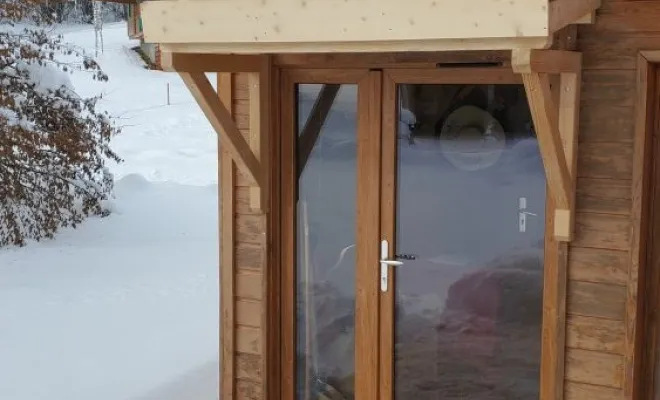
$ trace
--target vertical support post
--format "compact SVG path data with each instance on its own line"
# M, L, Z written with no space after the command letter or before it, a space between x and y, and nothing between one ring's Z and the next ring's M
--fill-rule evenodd
M558 120L558 126L570 178L569 203L571 206L567 209L555 209L555 237L561 241L572 241L574 234L575 196L576 191L577 169L577 150L579 123L579 114L581 71L579 70L575 72L567 72L559 74Z
M221 140L218 136L218 150L219 166L218 175L220 208L219 212L220 218L220 233L221 237L220 250L220 274L221 310L220 323L221 339L220 346L221 360L220 387L219 391L221 399L233 399L235 394L235 376L234 372L235 356L234 352L235 338L234 308L235 304L234 294L235 290L234 251L235 239L234 241L235 219L234 184L236 167L231 154L221 147ZM220 99L230 113L232 113L233 93L233 78L231 73L217 73L217 86Z
M262 167L262 174L265 175L267 172L263 166L268 165L270 132L269 134L270 122L270 111L269 107L271 92L271 58L268 56L263 56L261 62L260 71L248 73L249 97L249 112L250 116L249 127L249 138L248 142L255 156ZM250 193L250 204L251 208L266 211L269 186L267 177L261 176L261 187L252 187Z

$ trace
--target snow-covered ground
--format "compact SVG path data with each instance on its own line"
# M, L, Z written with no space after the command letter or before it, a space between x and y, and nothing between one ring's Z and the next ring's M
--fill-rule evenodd
M111 24L104 29L105 50L98 60L111 79L106 83L95 82L84 72L71 76L76 89L84 96L104 93L99 106L117 117L124 130L112 146L126 161L120 165L109 165L117 178L116 198L112 202L115 213L106 219L91 219L75 230L64 230L53 240L0 251L0 400L209 400L217 398L218 342L218 320L217 141L212 129L176 74L145 70L138 56L129 49L138 43L128 40L125 24ZM65 29L65 39L94 54L94 34L91 28ZM169 83L171 106L166 104Z

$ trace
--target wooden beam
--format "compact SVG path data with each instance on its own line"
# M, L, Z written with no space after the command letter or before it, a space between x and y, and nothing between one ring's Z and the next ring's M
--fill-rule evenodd
M435 68L437 64L453 64L458 67L462 64L495 63L510 64L511 50L499 50L497 51L466 51L454 52L450 51L436 52L428 52L412 51L392 53L361 53L358 58L352 53L341 53L337 52L325 53L300 53L278 54L274 55L274 64L283 68L316 68L331 69L342 68L348 69L363 68L379 68L383 69L396 68Z
M554 232L556 240L567 242L572 240L574 235L575 206L577 166L577 154L579 123L580 94L581 80L581 71L573 73L561 73L559 79L559 97L558 126L559 132L562 142L567 165L570 176L570 207L567 209L556 208L555 213Z
M512 52L511 62L512 68L516 73L533 73L531 72L541 73L558 74L568 72L574 73L581 70L582 56L580 52L559 50L514 49Z
M552 37L547 35L530 37L521 36L500 38L494 37L457 39L400 40L356 41L311 41L277 43L265 42L193 42L167 43L167 49L179 53L219 53L240 55L273 54L330 53L334 52L347 53L371 53L406 52L413 48L418 52L458 51L507 51L518 48L534 48L543 49L549 47L552 42ZM160 3L167 0L147 1L146 3ZM145 33L145 40L158 41L158 39L151 39Z
M576 19L575 24L594 24L595 22L596 14L595 12L591 12L581 17L577 20Z
M300 135L298 151L298 178L302 174L307 162L329 113L339 91L341 85L337 84L324 84L316 100L305 123L304 127Z
M536 73L523 73L522 77L536 131L547 180L557 209L571 210L572 204L571 196L572 180L567 164L565 153L559 131L558 120L558 111L553 99L548 75Z
M272 64L270 56L265 55L263 56L255 56L259 58L259 72L248 73L249 111L249 144L255 156L259 161L263 169L266 166L270 165L268 160L269 150L269 142L271 135L270 125L271 73ZM268 183L264 173L264 180L259 187L252 187L250 191L250 204L251 208L263 211L267 211L268 203Z
M601 5L601 0L555 0L549 2L549 34L551 35L570 24L580 23L584 23L585 16L595 12Z
M220 245L220 327L221 343L220 355L221 359L220 368L220 386L219 390L220 398L235 398L235 379L236 374L235 365L235 317L234 313L235 279L235 254L234 250L235 240L235 215L236 205L233 193L235 181L235 164L231 156L222 146L218 146L218 161L219 170L218 183L219 187ZM217 84L219 98L228 110L232 112L233 92L233 79L231 74L217 74Z
M578 26L574 24L567 26L554 34L553 41L551 49L555 50L572 51L577 50Z
M247 142L237 127L231 115L225 106L220 101L216 92L207 78L204 73L198 72L191 73L185 72L180 72L179 74L193 96L220 138L222 144L231 155L239 168L241 168L257 185L261 186L264 181L264 175L260 167L260 163L251 150Z
M208 72L229 73L252 72L259 72L261 64L260 56L252 55L238 55L216 54L194 53L176 53L168 49L166 45L162 45L161 52L161 66L164 71L177 72Z
M640 52L640 56L645 61L640 61L638 62L656 63L660 63L660 50L641 50Z
M161 0L140 2L145 38L147 42L172 45L171 50L190 52L211 52L231 54L267 54L313 52L357 52L408 51L412 48L421 51L476 50L509 50L513 48L544 48L550 35L548 0L503 1L495 0L463 0L459 2L403 2L399 0L323 1L302 2L295 0L267 1L262 0L226 1L193 1Z

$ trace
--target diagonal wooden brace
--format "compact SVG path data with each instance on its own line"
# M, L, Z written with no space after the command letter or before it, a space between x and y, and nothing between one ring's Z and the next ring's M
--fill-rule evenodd
M521 54L521 50L512 54L514 71L521 73L535 127L549 187L555 201L554 231L555 239L559 241L571 241L573 236L575 200L578 120L581 58L579 53L550 51L544 54L533 54L534 50L528 50L531 54ZM560 77L557 97L553 96L549 75L542 71L551 71ZM556 56L554 66L552 62L553 55ZM539 63L533 59L548 61ZM527 65L520 60L528 60Z
M303 171L324 125L339 91L341 85L337 84L324 84L314 104L306 121L299 140L300 144L298 152L299 159L298 162L298 179Z
M524 73L522 76L529 103L532 116L536 130L540 149L549 185L555 199L557 208L566 209L570 208L570 183L571 179L558 127L558 112L552 98L552 94L548 75L536 73Z
M180 72L179 74L214 129L219 136L222 144L229 152L239 168L241 168L256 185L260 187L264 184L265 176L259 161L236 125L230 113L220 100L216 92L204 73L200 72Z

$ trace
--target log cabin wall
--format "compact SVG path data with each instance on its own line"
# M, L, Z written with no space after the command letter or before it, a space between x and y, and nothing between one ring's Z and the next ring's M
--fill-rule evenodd
M641 372L635 371L637 343L637 307L640 246L646 232L639 232L639 216L642 200L641 185L643 170L642 154L633 155L635 148L636 121L637 65L639 50L660 49L660 1L618 1L604 0L594 25L579 26L578 48L583 54L583 68L578 156L576 239L570 246L568 277L566 362L565 375L565 399L624 399L641 398L634 383Z

